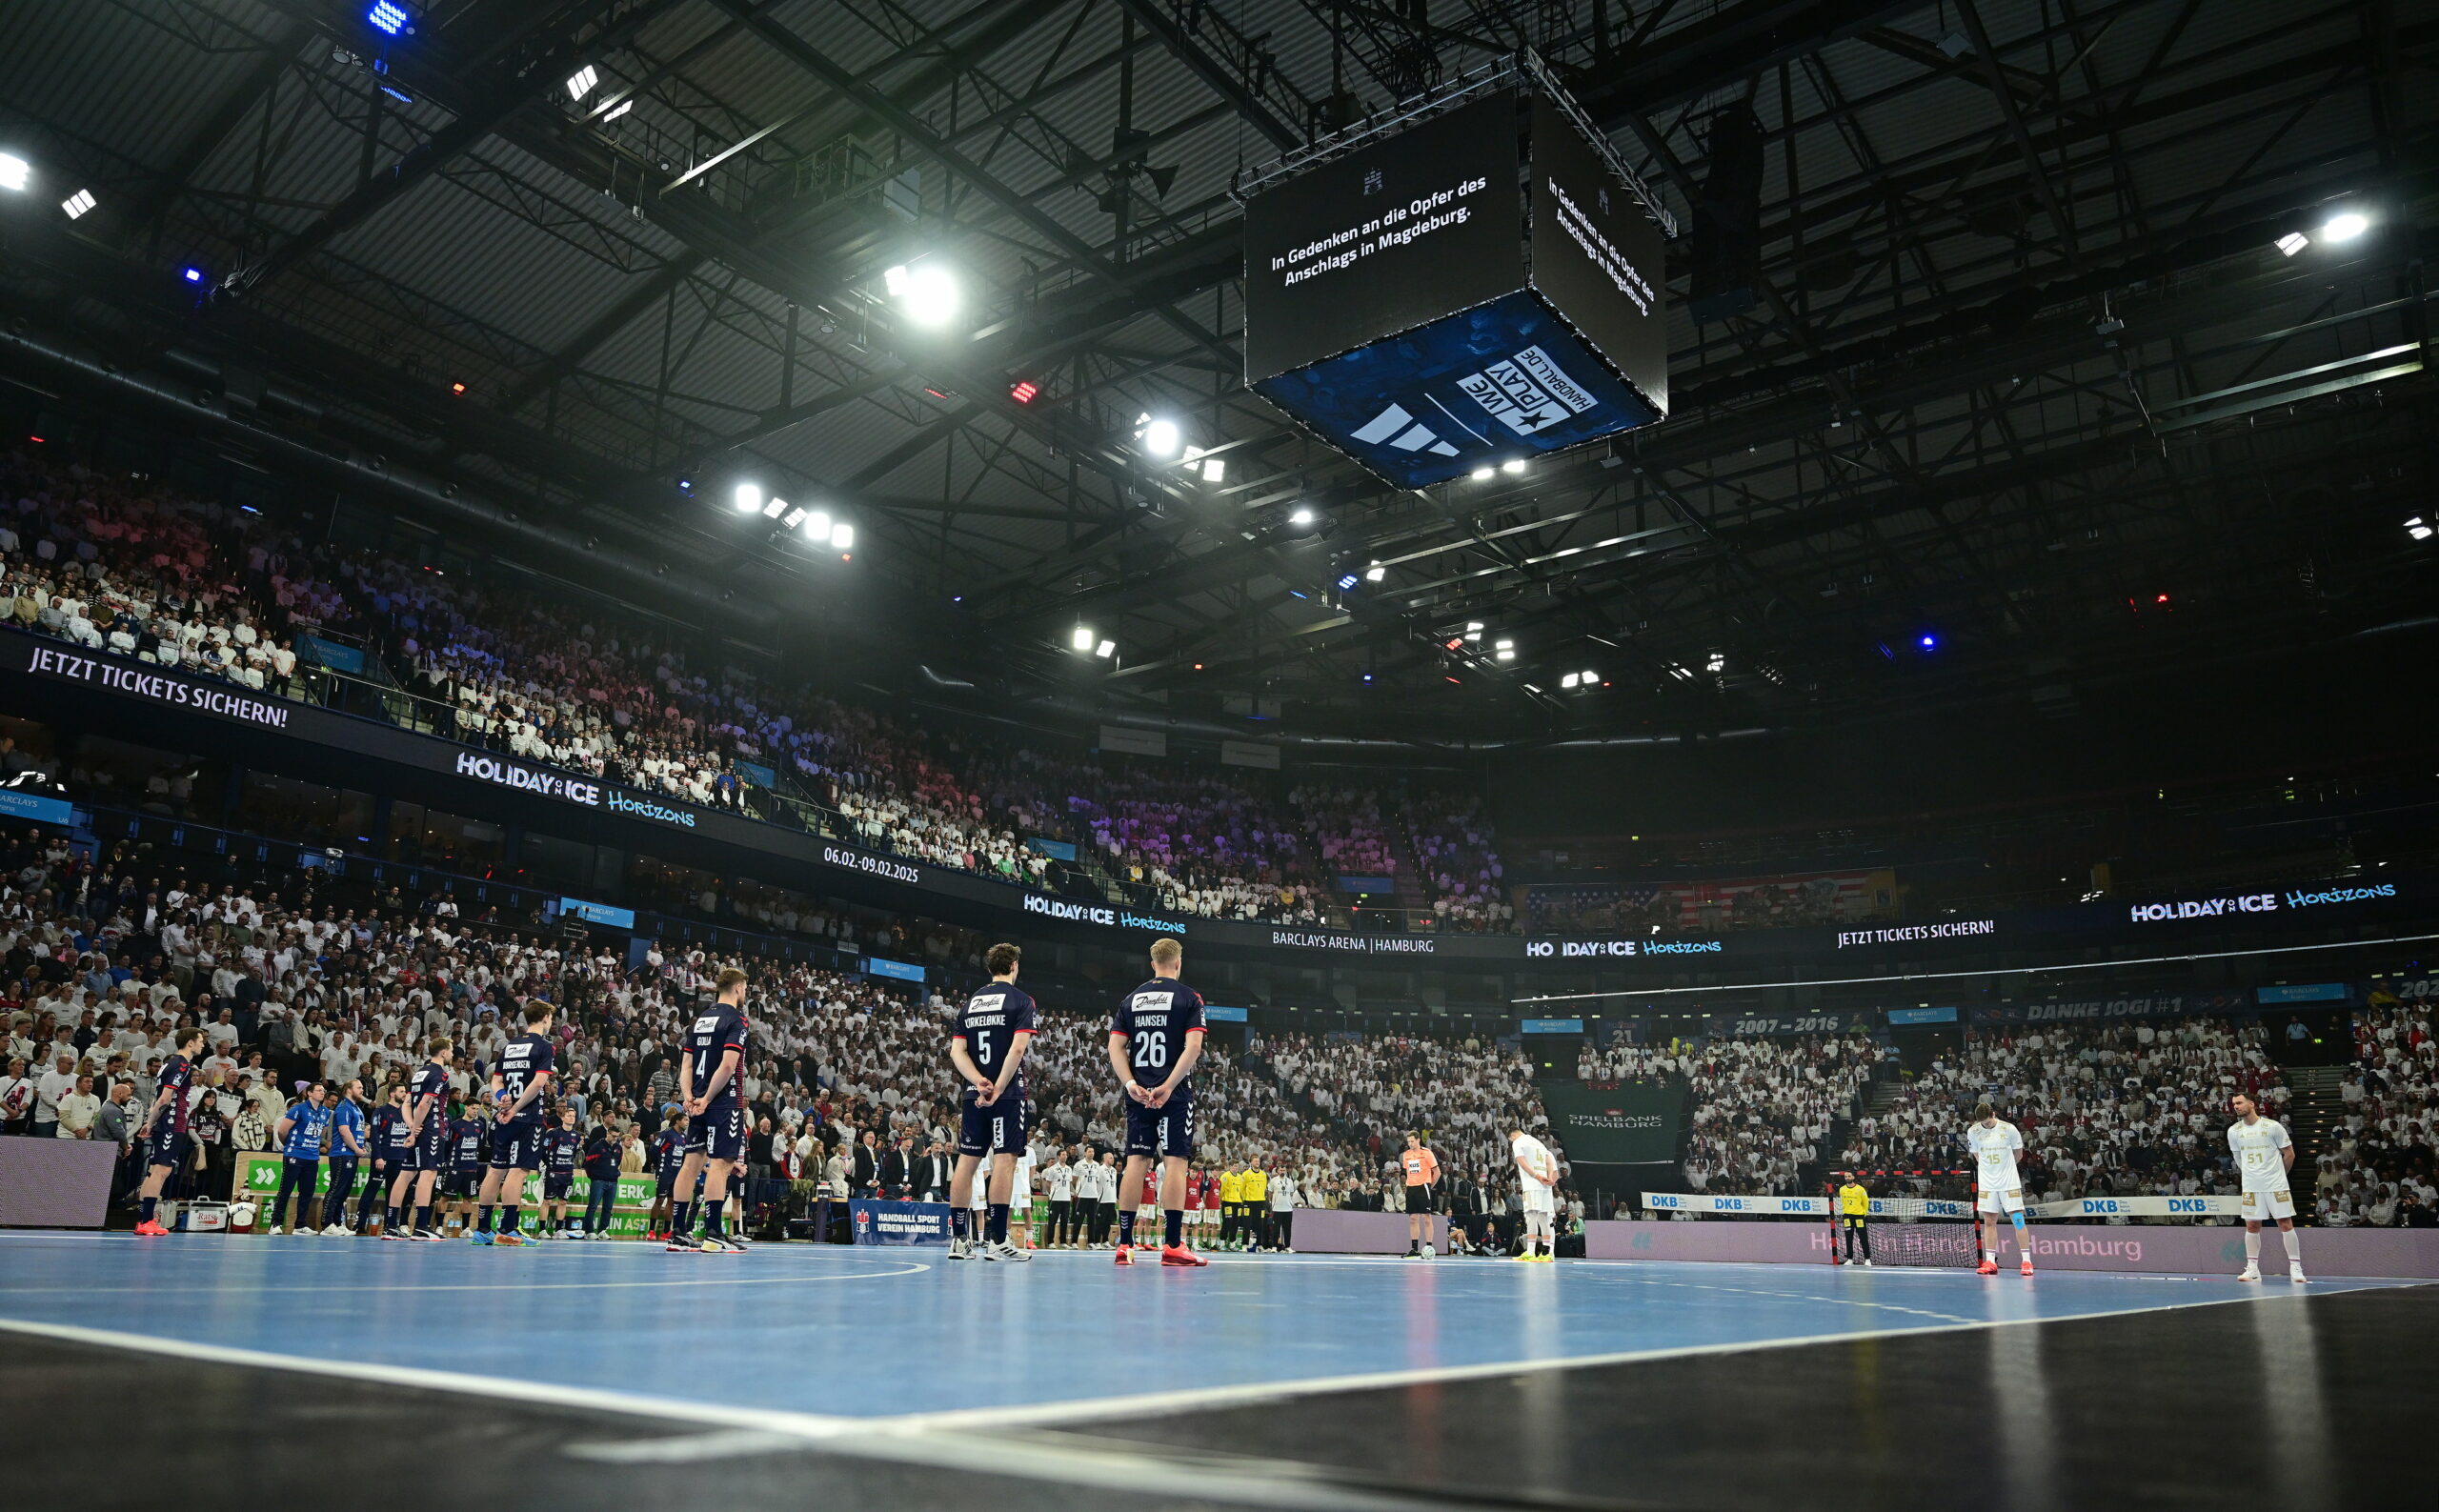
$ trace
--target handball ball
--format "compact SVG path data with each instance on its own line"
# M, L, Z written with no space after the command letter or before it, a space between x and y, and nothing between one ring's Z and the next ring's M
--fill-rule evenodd
M232 1207L229 1215L231 1225L237 1228L248 1228L252 1225L257 1216L257 1210L252 1203L241 1201Z

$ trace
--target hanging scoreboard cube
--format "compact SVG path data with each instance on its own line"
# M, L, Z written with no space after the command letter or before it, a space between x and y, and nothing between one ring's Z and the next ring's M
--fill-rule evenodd
M1245 353L1249 387L1391 486L1416 489L1513 459L1552 453L1664 418L1667 406L1663 229L1579 116L1541 91L1505 85L1411 127L1337 154L1287 160L1245 192Z

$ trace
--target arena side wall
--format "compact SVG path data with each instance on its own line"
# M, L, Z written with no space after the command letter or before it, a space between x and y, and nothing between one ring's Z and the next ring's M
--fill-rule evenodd
M1826 1225L1817 1222L1635 1220L1587 1222L1586 1254L1591 1259L1752 1262L1827 1263L1831 1235ZM2179 1274L2235 1272L2244 1266L2243 1230L2235 1225L2127 1224L2124 1225L2035 1225L2029 1230L2036 1267ZM2439 1279L2439 1230L2338 1229L2304 1229L2308 1275ZM2275 1229L2265 1229L2262 1260L2266 1274L2282 1275L2286 1260ZM2015 1236L2002 1228L2003 1259L2012 1264ZM1887 1250L1886 1237L1898 1225L1875 1226L1875 1240Z

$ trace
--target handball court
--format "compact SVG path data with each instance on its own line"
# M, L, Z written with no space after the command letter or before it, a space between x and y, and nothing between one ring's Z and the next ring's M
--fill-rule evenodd
M1683 1508L2225 1505L2232 1499L2295 1508L2439 1505L2426 1426L2439 1401L2439 1288L2370 1280L2241 1285L2230 1278L1747 1265L1221 1256L1200 1272L1115 1268L1105 1254L1040 1253L1030 1265L951 1263L939 1252L766 1244L742 1257L671 1256L645 1244L545 1243L513 1251L460 1245L10 1232L0 1237L0 1393L13 1504L238 1503L339 1494L357 1505L662 1506L1393 1507L1448 1504Z

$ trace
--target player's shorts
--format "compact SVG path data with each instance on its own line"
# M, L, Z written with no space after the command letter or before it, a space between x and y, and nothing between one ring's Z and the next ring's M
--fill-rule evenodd
M420 1138L413 1143L407 1168L419 1172L430 1171L447 1174L453 1169L452 1136L446 1121L436 1113L428 1122Z
M2021 1188L2012 1188L2004 1190L1980 1189L1977 1194L1976 1212L1985 1214L2013 1214L2022 1212L2025 1206Z
M1431 1214L1437 1212L1437 1195L1434 1185L1425 1184L1408 1184L1404 1189L1407 1214Z
M988 1107L980 1105L974 1089L968 1088L960 1102L960 1130L957 1148L958 1156L994 1156L1001 1153L1019 1154L1026 1148L1028 1130L1027 1111L1023 1098L1012 1088L1009 1094Z
M565 1200L570 1197L574 1174L571 1171L554 1171L546 1172L544 1179L544 1200L550 1201Z
M1550 1189L1543 1189L1537 1201L1534 1194L1524 1194L1521 1197L1518 1211L1528 1216L1539 1214L1545 1219L1554 1216L1556 1207L1554 1194Z
M741 1101L732 1101L724 1107L714 1107L695 1117L689 1122L685 1151L689 1155L701 1154L709 1160L735 1161L743 1158L745 1141L744 1109Z
M1181 1087L1163 1106L1152 1109L1130 1099L1125 1099L1126 1126L1124 1157L1191 1158L1194 1152L1194 1123L1190 1090Z
M490 1169L535 1172L542 1166L541 1147L544 1129L540 1118L534 1117L504 1121L495 1125L491 1136L489 1163Z
M659 1173L656 1179L656 1197L659 1201L672 1200L678 1174L676 1170L673 1169Z
M441 1195L454 1199L474 1199L478 1197L482 1174L481 1167L454 1168L443 1174L439 1185Z
M2248 1221L2292 1219L2295 1211L2291 1199L2291 1188L2257 1189L2247 1187L2241 1195L2241 1217Z
M190 1162L192 1147L191 1136L163 1126L155 1129L147 1139L147 1167L168 1167L182 1170Z

